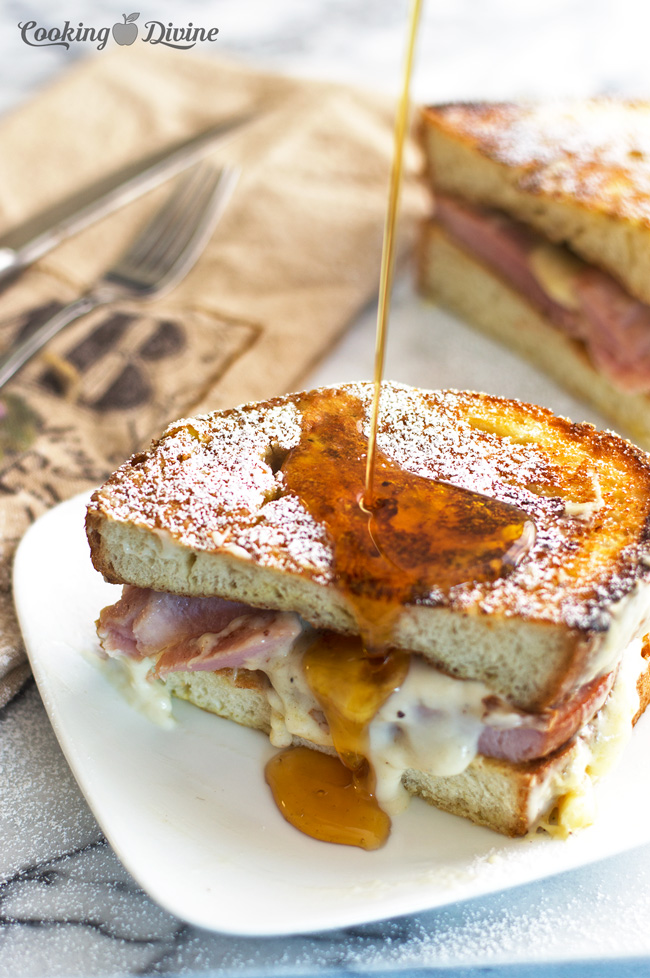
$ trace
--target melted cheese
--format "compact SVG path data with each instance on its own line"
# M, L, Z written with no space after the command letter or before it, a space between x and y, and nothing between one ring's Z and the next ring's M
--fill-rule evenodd
M575 310L579 308L579 302L575 290L575 281L580 272L586 267L585 263L566 248L548 242L544 242L534 248L529 257L529 265L532 272L539 284L551 299L566 308Z
M466 769L478 752L478 742L484 727L486 712L484 700L491 693L483 683L453 679L413 657L404 683L379 710L369 728L370 756L377 780L376 794L381 807L391 815L408 805L409 795L401 783L404 772L410 768L441 776L457 775Z
M640 579L627 594L609 607L610 621L604 637L595 643L589 669L581 677L581 682L587 682L612 670L620 659L621 649L627 650L638 637L644 636L650 632L650 584Z
M462 773L477 754L480 736L487 722L494 726L511 727L521 722L521 713L505 710L487 711L484 700L491 695L489 688L481 682L454 679L433 668L418 657L413 655L405 683L382 706L369 727L370 760L376 775L376 795L381 806L389 815L404 810L410 797L402 784L403 772L412 767L438 776ZM271 709L271 742L278 747L288 747L295 738L313 743L321 747L332 748L332 742L319 706L305 679L301 665L303 644L299 643L288 653L263 665L273 687L267 692Z
M159 726L170 728L175 724L172 712L171 694L160 680L150 677L152 659L136 660L126 656L118 656L107 659L93 658L94 663L100 667L109 680L120 692L133 707Z
M570 834L593 823L596 811L594 785L616 762L632 734L632 720L639 708L638 677L648 666L641 654L642 641L638 638L630 644L623 657L616 680L606 704L591 722L584 727L577 739L568 763L565 767L552 773L533 790L529 796L528 813L530 821L555 836L565 838Z
M332 741L319 706L307 682L302 666L302 658L304 650L310 639L310 630L307 630L285 655L273 657L262 665L273 687L268 691L268 699L271 710L271 726L270 739L273 746L283 748L291 745L294 738L307 741L322 747L332 747Z
M406 770L413 769L441 777L462 773L478 753L478 742L486 724L508 729L526 721L519 712L505 708L487 711L485 704L491 690L481 682L454 679L436 670L414 655L405 682L379 710L369 728L370 757L376 776L376 796L385 812L393 815L407 807L410 797L401 781ZM638 708L637 678L647 664L641 655L642 640L636 639L627 649L607 704L579 734L565 767L554 771L533 788L529 796L529 820L557 836L563 837L593 822L595 814L593 785L615 762L632 732L631 720ZM290 745L295 737L330 749L333 745L316 701L306 682L301 666L303 644L299 642L289 654L267 664L266 670L273 688L268 692L272 713L272 743L280 748ZM543 820L543 814L552 808L552 818Z
M477 754L479 740L486 724L508 729L527 721L517 710L485 708L491 690L481 682L455 679L440 672L415 655L403 686L391 695L372 720L368 733L370 759L376 774L376 794L381 807L390 815L405 809L410 796L401 783L405 770L413 769L437 776L453 776L465 770ZM606 705L577 737L565 766L543 778L529 793L528 812L530 822L561 838L593 822L595 810L593 785L615 762L632 732L631 721L638 709L637 678L647 665L641 655L642 639L635 639L627 649ZM302 670L302 653L311 636L308 629L285 655L276 656L263 665L272 686L267 692L271 713L271 744L285 748L298 739L329 750L333 745L322 713ZM150 677L151 661L122 657L101 661L101 667L130 703L152 720L165 727L173 725L171 695L163 683ZM552 808L551 818L543 816Z

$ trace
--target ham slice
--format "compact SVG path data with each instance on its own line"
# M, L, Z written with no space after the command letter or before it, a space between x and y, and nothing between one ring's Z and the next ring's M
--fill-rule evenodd
M596 269L587 269L576 282L576 291L585 318L589 323L591 337L587 340L591 355L596 365L622 389L632 392L642 392L650 389L650 306L631 297L622 286L610 277Z
M147 590L127 585L123 587L122 597L116 604L105 607L101 612L96 624L101 646L107 656L122 655L137 659L141 657L138 648L134 628L139 618L146 610L151 592Z
M474 207L450 197L436 196L436 218L449 234L467 250L499 273L512 285L523 294L557 325L572 336L578 333L575 313L556 302L543 289L531 269L530 255L541 240L540 236L522 224L499 212Z
M505 728L486 725L479 740L479 750L483 755L519 763L545 757L562 746L586 723L591 719L604 703L613 685L616 673L612 672L589 683L568 697L554 709L550 709L538 715L524 713L521 725Z
M162 677L170 672L182 670L197 671L214 671L225 668L236 669L262 670L271 659L288 653L303 629L299 617L293 613L267 611L244 615L234 619L220 632L207 632L165 650L156 663L155 674Z
M632 393L650 391L650 306L634 298L612 277L598 268L574 261L575 266L570 287L572 302L568 305L561 303L548 292L534 267L533 255L541 247L557 249L558 260L570 254L561 246L553 246L530 228L499 212L473 206L450 197L438 196L436 200L436 219L463 248L496 272L535 306L559 329L584 343L595 366L621 390Z
M288 651L303 628L300 618L293 613L258 610L244 604L213 597L186 597L125 585L121 600L101 612L98 622L98 633L103 650L109 655L125 655L139 659L149 657L156 658L154 672L159 675L185 670L215 670L223 668L258 668L272 656Z
M256 609L247 605L218 598L190 598L125 585L121 600L103 610L98 621L98 631L103 649L109 655L126 655L135 659L152 658L152 675L162 677L174 671L214 671L225 669L267 670L271 660L289 653L305 627L297 614ZM546 756L567 742L601 707L610 691L614 678L613 673L592 682L570 696L555 708L540 714L509 713L506 727L499 725L503 706L497 697L489 697L495 703L486 702L486 723L479 741L479 751L484 755L519 763Z

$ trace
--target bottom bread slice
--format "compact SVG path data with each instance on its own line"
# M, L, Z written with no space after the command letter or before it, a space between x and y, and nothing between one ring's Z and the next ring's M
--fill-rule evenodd
M582 344L565 335L523 297L483 264L454 242L439 225L432 221L423 226L419 256L419 288L423 294L445 306L547 372L566 388L592 404L646 450L650 449L650 398L644 394L623 392L593 366Z
M588 757L581 742L577 740L549 757L525 764L515 764L478 755L463 773L448 777L438 777L411 770L405 773L403 782L410 794L419 796L434 806L511 837L521 836L540 826L552 834L566 837L573 830L591 823L593 816L592 784L587 773ZM564 811L558 811L560 804Z
M165 678L164 685L172 694L201 708L247 727L258 729L267 734L271 732L271 711L267 692L270 685L265 673L243 670L232 671L228 669L215 672L201 671L196 672L184 671L171 673Z
M519 764L478 755L462 773L443 777L409 769L404 773L402 782L410 794L419 796L432 805L508 836L521 836L539 827L561 837L592 822L594 817L593 783L615 762L636 721L650 701L650 686L645 658L640 676L637 659L617 681L606 703L591 723L566 745L545 758ZM263 672L222 670L217 672L179 672L170 674L165 681L166 688L176 696L227 719L269 733L272 728L272 711L268 699L269 681ZM309 743L320 751L329 748ZM294 745L306 742L294 737ZM650 649L647 645L643 652L647 656Z

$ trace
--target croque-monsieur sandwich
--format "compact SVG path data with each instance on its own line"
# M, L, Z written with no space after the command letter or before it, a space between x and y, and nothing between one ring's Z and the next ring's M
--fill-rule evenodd
M382 386L374 496L364 504L364 480L372 386L360 384L290 395L174 423L150 449L131 458L93 495L86 518L93 563L108 581L125 585L121 600L102 612L97 628L105 654L143 665L152 681L207 710L268 733L274 746L307 745L345 760L361 751L371 766L378 805L392 815L412 795L513 837L541 825L562 834L590 821L591 785L614 758L650 698L643 639L650 628L650 458L627 441L514 400L457 391L428 392L386 383Z
M560 382L594 405L645 448L650 448L650 104L605 98L537 104L489 103L445 104L421 110L420 132L434 198L434 216L424 229L420 252L420 282L422 290L552 374Z

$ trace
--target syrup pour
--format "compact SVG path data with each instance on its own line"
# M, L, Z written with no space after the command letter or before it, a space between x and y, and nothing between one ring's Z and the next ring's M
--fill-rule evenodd
M376 802L374 774L368 760L368 726L380 707L403 682L409 666L409 653L392 648L394 625L404 606L436 588L444 591L466 581L490 581L511 571L532 542L535 533L526 513L514 506L468 490L409 473L380 451L376 451L376 488L371 512L361 507L368 444L362 430L364 407L360 400L344 391L312 393L301 407L303 417L301 442L289 452L282 466L283 483L326 530L333 547L333 571L337 587L346 596L359 636L322 633L303 655L303 667L309 685L325 715L338 758L302 748L288 748L267 765L266 776L283 817L306 834L325 841L375 848L387 840L391 822Z
M320 840L358 846L365 849L375 849L386 843L390 830L390 818L379 806L374 795L375 782L374 773L366 758L368 751L368 725L380 707L405 679L409 664L408 653L393 651L381 658L367 656L359 637L324 632L303 656L303 667L309 684L326 716L338 756L327 755L304 747L291 748L276 755L267 765L266 777L282 815L293 825L305 833Z
M329 631L321 634L304 655L303 668L310 686L327 717L334 746L341 761L352 771L359 771L365 764L368 751L368 725L383 704L405 679L409 666L409 654L400 650L392 650L383 656L368 656L359 636L343 636Z
M281 813L293 825L316 839L375 849L387 840L391 822L376 802L374 774L368 760L368 726L379 708L402 683L408 670L409 654L391 649L394 625L404 605L437 589L443 592L462 582L493 580L513 568L533 542L534 528L522 510L482 495L406 472L377 449L377 430L395 252L395 233L409 105L410 78L422 0L412 0L401 98L396 119L394 153L382 254L376 340L373 403L368 441L360 432L364 416L362 403L346 393L313 395L303 407L302 441L288 455L282 467L285 485L326 529L333 546L333 569L337 587L347 598L360 637L321 635L303 657L303 669L328 723L338 757L299 747L281 752L268 763L265 775Z
M303 833L321 841L355 846L368 850L380 848L387 840L390 830L390 818L378 805L373 795L367 791L362 781L336 757L304 747L294 747L276 754L267 764L265 774L278 808L288 822Z
M361 507L368 442L362 431L364 412L362 401L344 391L312 392L302 407L302 435L300 443L289 452L281 469L286 490L298 496L310 515L325 528L333 545L333 571L337 588L345 594L367 654L380 656L394 643L393 626L404 606L437 590L444 593L460 583L492 581L512 570L532 543L534 532L527 514L519 508L475 492L408 472L378 449L375 455L376 484L371 512Z
M395 124L393 161L389 191L389 198L384 229L380 278L376 339L374 378L374 393L371 418L371 428L368 446L363 503L367 508L372 507L375 469L377 432L381 386L383 375L389 311L395 260L395 234L402 177L403 153L409 115L410 87L416 40L422 4L421 0L412 0L409 18L407 49L404 68L402 90Z

